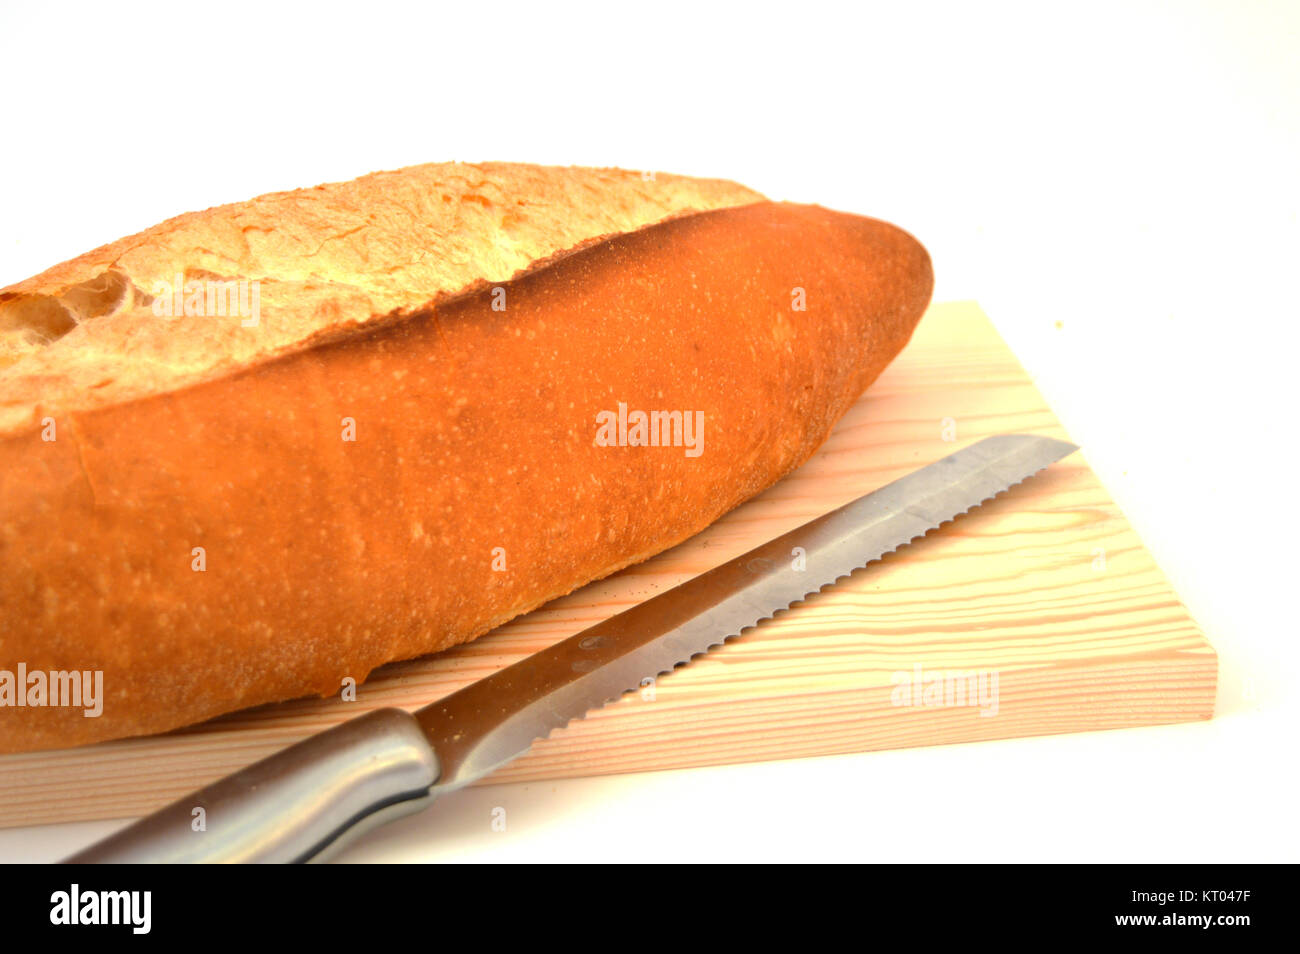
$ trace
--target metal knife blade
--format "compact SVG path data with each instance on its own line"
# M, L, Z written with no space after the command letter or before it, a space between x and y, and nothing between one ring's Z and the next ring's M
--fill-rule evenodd
M66 860L73 862L320 861L375 825L421 810L440 794L464 786L527 750L534 740L638 686L642 679L671 669L989 499L1077 449L1074 445L1040 436L1000 436L980 441L463 689L413 714L394 708L377 709L311 737L180 799ZM793 559L795 547L803 550L802 570Z
M435 789L447 791L467 785L528 750L533 741L641 685L643 679L666 672L975 507L1077 449L1073 444L1040 436L1008 435L986 438L879 489L456 692L414 713L437 752L442 771ZM802 567L796 570L795 547L804 552Z

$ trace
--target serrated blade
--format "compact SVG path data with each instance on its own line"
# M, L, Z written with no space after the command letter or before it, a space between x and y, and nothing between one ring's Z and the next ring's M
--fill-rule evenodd
M442 770L437 789L455 789L472 782L526 751L536 739L641 685L643 679L668 671L1002 492L1077 449L1074 444L1037 436L1007 435L988 438L929 465L475 683L415 713L437 753Z

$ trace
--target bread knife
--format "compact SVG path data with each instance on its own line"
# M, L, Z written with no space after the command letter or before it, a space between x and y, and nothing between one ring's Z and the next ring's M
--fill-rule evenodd
M322 860L361 834L391 820L424 809L438 797L474 782L528 750L533 741L640 686L645 678L667 672L986 501L1078 449L1074 444L1039 436L1003 435L981 440L412 713L392 707L373 711L304 740L181 799L65 860L70 863L133 862L297 862ZM201 807L204 826L193 824Z

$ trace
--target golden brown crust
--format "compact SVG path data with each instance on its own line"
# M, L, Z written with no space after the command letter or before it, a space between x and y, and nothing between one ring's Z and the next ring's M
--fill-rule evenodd
M45 412L97 407L194 383L300 347L317 334L333 332L458 293L480 282L503 282L539 260L603 236L634 230L672 215L750 203L764 197L732 182L610 169L561 168L506 163L421 165L185 214L95 250L0 291L0 434L29 426ZM258 282L258 316L160 315L171 291L190 282Z
M907 341L930 296L929 257L909 235L881 222L817 208L767 202L678 218L603 241L505 284L505 310L496 310L490 288L181 390L60 417L57 442L27 431L0 440L0 600L7 624L0 640L0 668L104 670L106 701L100 719L66 709L0 709L0 749L18 751L159 731L262 702L337 691L345 675L362 680L374 666L451 646L592 580L674 545L795 468L823 441L834 423ZM621 403L632 409L698 411L704 415L702 454L688 457L683 447L598 446L597 414ZM205 548L206 571L192 570L193 547ZM344 418L354 420L356 441L343 441ZM792 309L796 288L805 290L806 312ZM505 571L492 568L495 548L504 548Z

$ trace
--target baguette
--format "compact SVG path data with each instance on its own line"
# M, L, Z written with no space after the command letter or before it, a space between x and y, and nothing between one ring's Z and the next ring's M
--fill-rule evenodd
M602 171L498 165L424 167L185 216L0 292L0 310L8 306L8 363L0 372L0 670L103 672L102 713L93 719L72 706L0 706L0 750L19 752L162 731L256 704L336 691L384 663L442 650L684 540L797 467L908 340L932 292L930 259L913 237L883 222L815 207L769 202L735 184ZM159 317L150 281L169 272L262 280L261 316L255 327L229 317Z

